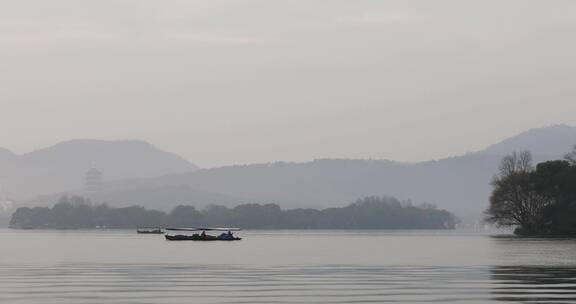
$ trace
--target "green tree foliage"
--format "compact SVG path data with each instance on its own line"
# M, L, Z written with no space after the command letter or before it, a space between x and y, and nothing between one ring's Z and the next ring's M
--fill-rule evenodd
M529 234L533 234L543 230L546 224L545 209L553 202L550 198L538 191L533 172L532 158L529 152L524 151L519 153L514 153L504 158L501 163L499 175L495 177L492 183L494 189L490 199L490 206L487 213L487 220L502 226L517 226L521 228L523 233Z
M310 209L302 209L282 210L277 204L246 204L231 208L214 205L200 211L192 206L178 206L169 213L145 209L141 207L111 208L106 205L93 205L89 201L76 197L65 197L51 208L19 208L13 215L10 226L14 228L34 229L41 228L67 229L92 228L124 228L173 226L178 227L219 226L234 226L246 229L447 229L454 228L456 221L453 215L444 210L438 210L429 206L415 207L409 202L402 202L393 198L368 197L342 208L330 208L322 210Z
M493 192L490 199L490 206L486 213L486 220L501 226L515 226L517 234L531 235L562 234L576 234L576 163L565 160L550 161L538 164L534 169L532 165L530 155L527 151L506 156L502 161L499 175L493 179Z
M170 224L176 227L193 227L202 221L202 215L195 207L191 206L185 206L181 205L176 207L171 211L169 215L170 220Z
M538 164L536 171L534 173L538 190L546 196L550 198L553 203L545 212L545 216L548 222L547 232L552 234L563 235L571 235L576 234L576 163L572 163L562 160L551 161Z

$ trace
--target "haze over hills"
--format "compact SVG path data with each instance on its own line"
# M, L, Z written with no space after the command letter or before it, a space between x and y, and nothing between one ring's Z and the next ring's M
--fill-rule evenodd
M4 148L0 147L0 161L6 161L10 159L10 158L15 156L15 154L9 150Z
M106 181L117 180L137 177L144 178L176 173L193 171L198 168L186 160L174 154L163 151L143 141L129 140L110 141L100 140L79 139L59 143L53 146L20 155L15 154L5 149L0 149L0 183L6 195L16 199L31 198L41 194L52 193L68 189L74 189L83 187L84 173L94 165L104 172Z
M514 150L530 150L535 157L542 157L546 158L553 157L558 157L564 155L572 146L576 144L576 127L564 125L555 125L547 127L532 129L493 145L479 153L491 155L500 155L507 154Z
M498 156L471 156L473 155L415 164L405 164L386 161L331 159L317 160L305 163L287 163L259 164L218 168L137 181L129 187L106 191L100 195L97 199L125 205L137 204L162 209L169 209L179 204L188 204L199 206L210 204L234 205L238 203L255 202L259 203L272 202L277 203L286 208L305 207L321 208L344 205L366 195L398 197L402 199L411 199L416 203L431 203L461 215L470 213L477 214L484 210L489 189L489 182L500 160Z
M168 210L179 204L189 204L199 206L210 204L233 205L250 202L270 202L277 203L286 208L301 207L319 207L342 206L363 196L393 196L402 199L412 199L415 203L426 202L462 215L479 215L486 208L490 189L490 180L495 173L502 156L515 150L527 149L534 151L535 161L561 158L576 142L576 128L564 125L559 125L530 130L491 146L482 151L456 157L417 163L401 163L383 160L321 159L303 163L291 163L285 162L232 166L209 169L145 179L136 179L108 184L105 191L94 198L115 204L128 205L138 204L148 207ZM47 203L55 200L53 196L44 198Z

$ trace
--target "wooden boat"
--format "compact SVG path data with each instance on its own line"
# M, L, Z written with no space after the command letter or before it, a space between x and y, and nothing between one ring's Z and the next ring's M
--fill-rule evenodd
M238 237L224 238L220 238L215 236L207 235L203 237L202 236L197 234L191 235L168 235L168 234L164 236L167 240L174 241L182 241L186 240L195 241L237 241L243 239Z
M138 234L163 234L165 233L163 229L161 228L138 228L137 231Z
M166 228L167 232L165 236L166 240L175 241L235 241L241 240L242 238L234 236L231 231L238 231L241 229L235 228L207 228L201 227L199 228ZM197 232L201 231L201 233L195 233L191 235L187 234L169 234L173 231L188 232ZM206 234L206 231L219 231L223 232L219 236L215 236Z

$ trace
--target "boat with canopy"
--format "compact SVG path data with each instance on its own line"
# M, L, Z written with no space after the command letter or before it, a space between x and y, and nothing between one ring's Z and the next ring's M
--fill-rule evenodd
M163 234L165 233L163 229L158 227L141 227L143 228L138 228L137 231L138 234Z
M196 241L237 241L242 239L234 235L233 232L242 230L238 228L217 228L199 227L197 228L165 228L166 232L165 236L166 240L175 241L181 241L185 240ZM218 236L212 235L207 234L206 232L221 232Z

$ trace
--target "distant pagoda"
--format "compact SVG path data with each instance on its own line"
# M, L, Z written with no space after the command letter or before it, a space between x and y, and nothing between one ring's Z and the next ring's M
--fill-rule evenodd
M91 194L99 192L103 190L102 174L103 173L94 167L91 168L91 169L86 172L85 181L85 191L87 194Z

